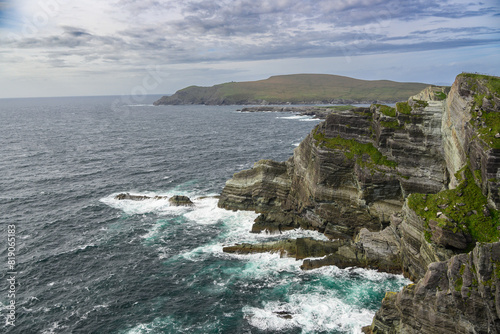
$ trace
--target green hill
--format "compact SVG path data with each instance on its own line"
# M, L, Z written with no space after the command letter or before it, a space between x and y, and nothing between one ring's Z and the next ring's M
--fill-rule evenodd
M180 90L171 96L164 96L153 104L158 105L199 104L216 105L270 104L284 104L288 103L295 104L354 103L390 102L406 101L408 97L418 93L429 85L421 83L402 83L385 80L366 81L342 76L321 74L297 74L274 76L264 80L245 82L235 82L225 83L209 87L191 86Z

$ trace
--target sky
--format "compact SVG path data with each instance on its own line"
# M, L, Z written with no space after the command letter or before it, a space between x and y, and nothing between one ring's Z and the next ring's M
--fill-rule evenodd
M425 0L202 0L0 0L0 98L103 95L142 96L148 94L170 94L189 85L209 86L230 81L249 81L265 79L274 75L302 73L318 73L342 75L365 80L390 80L404 82L419 82L450 86L457 74L466 71L500 76L500 0L486 0L478 2L456 0L429 1Z

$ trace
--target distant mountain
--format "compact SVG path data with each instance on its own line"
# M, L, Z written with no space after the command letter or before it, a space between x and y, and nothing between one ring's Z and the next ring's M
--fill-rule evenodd
M403 83L385 80L379 80L371 81L355 79L343 76L320 74L296 74L275 76L264 80L245 82L230 82L209 87L191 86L180 90L170 96L164 96L153 104L158 105L173 105L190 104L223 105L270 104L318 104L341 103L361 103L406 101L408 97L417 94L429 85L422 83Z

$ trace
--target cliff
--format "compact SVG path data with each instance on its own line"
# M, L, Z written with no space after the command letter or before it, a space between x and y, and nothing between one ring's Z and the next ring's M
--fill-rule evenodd
M500 317L498 276L500 224L500 197L498 184L500 177L500 78L470 74L460 74L451 88L431 87L392 108L379 104L364 108L333 112L308 135L287 162L259 161L252 169L235 174L222 191L219 202L220 207L233 210L252 210L261 213L252 228L253 232L274 232L296 228L313 229L321 232L334 241L323 243L295 241L285 245L235 245L225 251L240 252L275 251L293 254L325 254L323 259L309 259L302 257L304 270L326 265L370 267L390 272L401 272L417 283L398 293L388 293L369 330L375 333L435 333L436 328L444 333L500 333Z
M420 83L402 83L385 80L369 81L350 78L342 76L319 74L296 74L290 75L273 76L265 80L246 82L230 82L209 87L191 86L180 90L171 96L164 96L153 104L158 105L200 104L213 105L248 105L255 104L259 105L276 104L319 104L342 103L371 103L375 101L401 101L406 100L408 96L416 94L428 85Z

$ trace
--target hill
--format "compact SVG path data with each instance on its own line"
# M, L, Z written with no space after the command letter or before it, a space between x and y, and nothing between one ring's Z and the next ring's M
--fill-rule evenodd
M410 96L418 93L429 85L422 83L403 83L386 80L366 81L343 76L320 74L296 74L275 76L264 80L244 82L235 82L225 83L209 87L191 86L180 90L171 96L164 96L153 104L158 105L201 104L212 105L275 104L314 104L337 103L363 103L404 101Z

